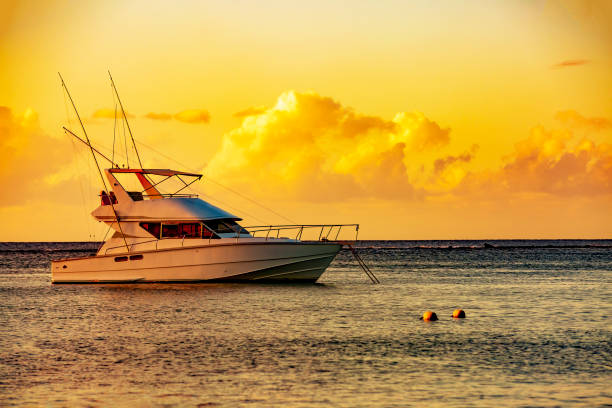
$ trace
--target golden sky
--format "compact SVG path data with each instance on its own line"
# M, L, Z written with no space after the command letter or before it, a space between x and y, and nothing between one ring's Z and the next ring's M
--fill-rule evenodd
M153 1L3 1L0 10L0 241L102 239L106 229L88 215L97 206L100 183L88 150L62 133L62 125L82 134L62 90L57 72L63 74L93 142L109 155L113 140L115 104L106 70L111 69L146 167L202 171L206 178L196 186L204 198L244 218L244 226L288 222L252 199L298 223L359 223L363 239L612 238L612 3L607 1L424 1L192 1L159 2ZM115 154L119 162L126 163L121 124ZM135 166L133 150L128 149L129 164Z

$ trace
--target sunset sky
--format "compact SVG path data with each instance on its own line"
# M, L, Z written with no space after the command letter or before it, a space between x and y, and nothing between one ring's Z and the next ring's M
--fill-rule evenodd
M93 143L109 155L113 140L115 102L106 70L111 70L129 118L145 167L200 171L206 176L195 188L204 199L244 218L243 225L302 223L360 223L362 239L612 238L612 1L565 1L310 1L98 1L2 1L0 12L0 241L49 241L102 239L106 229L89 215L99 201L100 182L88 151L61 131L63 125L82 135L56 73L63 75ZM126 164L121 124L114 157ZM129 165L136 166L133 152L128 149Z

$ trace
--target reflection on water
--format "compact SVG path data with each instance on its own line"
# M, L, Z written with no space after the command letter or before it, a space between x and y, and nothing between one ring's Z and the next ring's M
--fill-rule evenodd
M483 249L483 242L427 242L369 242L360 254L383 283L372 285L344 250L317 285L176 284L82 285L49 285L48 259L79 254L91 249L75 244L7 244L0 251L0 405L171 406L408 406L592 406L612 404L612 349L611 345L612 251L609 241L590 241L586 244ZM418 318L427 308L437 312L440 322L421 322ZM456 306L467 311L467 320L453 320L450 316Z

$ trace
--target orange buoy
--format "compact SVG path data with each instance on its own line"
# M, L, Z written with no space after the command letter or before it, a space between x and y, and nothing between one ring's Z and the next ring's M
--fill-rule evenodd
M435 312L430 311L426 311L421 318L421 320L426 321L437 321L438 319L438 318Z
M466 317L465 312L461 309L454 309L452 317L455 318L464 318Z

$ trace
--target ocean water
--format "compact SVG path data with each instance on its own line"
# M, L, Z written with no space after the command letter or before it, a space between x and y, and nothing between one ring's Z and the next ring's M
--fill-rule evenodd
M92 243L0 243L0 406L85 406L164 407L173 406L218 407L250 406L255 407L404 407L408 406L447 407L583 407L612 406L612 241L486 241L495 247L485 247L485 241L361 241L359 253L382 283L373 286L347 251L342 251L316 285L214 284L50 285L49 259L86 255L96 248ZM426 323L418 319L426 309L436 312L441 320ZM450 317L454 308L464 308L468 318L454 320Z

